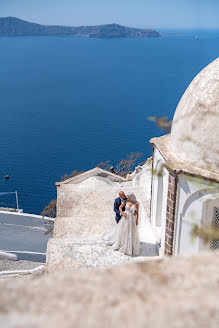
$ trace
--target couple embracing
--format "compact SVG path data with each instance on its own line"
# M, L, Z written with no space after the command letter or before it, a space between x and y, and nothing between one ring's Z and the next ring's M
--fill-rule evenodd
M114 206L114 210L116 213L116 220L117 224L114 230L110 233L103 236L103 240L104 240L106 244L112 246L114 251L119 251L127 255L134 256L138 256L140 253L140 243L137 225L138 225L139 205L134 194L135 193L128 193L127 195L122 191L119 192L119 197L115 199Z

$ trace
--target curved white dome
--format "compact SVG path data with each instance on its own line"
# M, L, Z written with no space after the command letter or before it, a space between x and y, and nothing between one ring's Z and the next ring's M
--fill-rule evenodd
M219 57L217 59L204 68L193 80L182 97L176 109L172 124L169 147L175 154L179 158L193 165L209 170L217 172L219 171Z

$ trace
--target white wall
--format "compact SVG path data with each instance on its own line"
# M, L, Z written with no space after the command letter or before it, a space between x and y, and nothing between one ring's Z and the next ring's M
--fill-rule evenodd
M169 174L167 170L163 165L166 163L159 150L155 146L154 152L153 161L153 165L152 188L152 195L151 210L152 224L156 227L160 227L159 231L161 240L161 246L163 250L164 248L165 238L166 216L167 199L168 187L168 182Z
M133 181L128 181L127 184L130 184L134 186L132 187L141 187L144 191L145 196L147 200L150 200L151 198L151 180L152 176L151 172L152 170L152 166L151 161L143 165L137 174L135 174L133 179L131 180Z
M209 245L204 245L203 241L198 237L195 237L192 241L191 232L195 222L199 227L203 225L207 226L211 225L213 217L213 210L214 206L219 207L219 193L218 184L215 184L206 180L188 176L189 175L179 174L178 194L176 212L175 230L174 247L174 255L189 255L196 254L202 250L209 249Z

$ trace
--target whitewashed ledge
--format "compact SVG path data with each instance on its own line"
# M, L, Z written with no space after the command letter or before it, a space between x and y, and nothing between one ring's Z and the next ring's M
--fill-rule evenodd
M16 270L4 271L0 271L0 278L1 278L17 275L25 275L39 273L43 273L45 271L45 267L44 265L40 265L35 268L27 270Z
M0 251L0 259L4 259L8 260L17 261L17 255L15 254L10 253L6 252Z

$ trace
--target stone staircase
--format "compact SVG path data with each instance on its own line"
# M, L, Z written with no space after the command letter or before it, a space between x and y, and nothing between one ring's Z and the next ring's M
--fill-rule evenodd
M148 190L145 191L139 183L136 184L131 181L127 182L121 178L121 181L112 181L107 176L103 177L97 174L86 177L76 182L72 179L60 183L57 188L57 211L58 215L55 220L54 233L53 238L50 239L47 246L46 272L63 271L71 269L87 269L110 266L126 262L140 261L153 258L158 255L156 245L156 240L147 217L147 213L150 201L148 198L150 185L150 176L148 176ZM122 253L113 251L111 247L105 245L101 239L101 235L112 230L116 224L114 219L113 204L115 198L120 190L124 190L125 192L132 191L135 193L140 205L139 233L142 244L142 252L140 257L132 257L124 255Z

